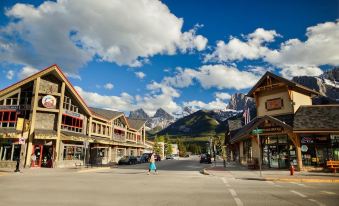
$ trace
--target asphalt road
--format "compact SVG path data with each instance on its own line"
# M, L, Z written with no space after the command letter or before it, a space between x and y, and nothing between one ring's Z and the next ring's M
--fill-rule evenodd
M200 175L199 170L209 165L199 164L197 160L166 160L157 163L158 174L147 175L147 164L127 166L121 166L112 169L86 170L79 172L75 170L65 170L37 169L26 173L0 176L0 206L21 205L27 206L48 205L62 206L67 205L91 206L98 205L102 206L111 205L131 205L135 206L144 205L150 206L175 205L195 205L217 206L226 205L230 206L253 205L305 205L309 206L338 205L339 199L339 184L309 183L300 184L286 183L275 183L271 182L237 179L230 175L223 177Z

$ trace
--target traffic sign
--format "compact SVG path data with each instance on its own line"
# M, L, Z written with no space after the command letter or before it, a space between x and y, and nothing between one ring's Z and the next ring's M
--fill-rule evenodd
M263 129L254 129L256 130L252 130L252 134L259 134L263 133Z
M25 138L21 137L19 139L19 144L25 144Z

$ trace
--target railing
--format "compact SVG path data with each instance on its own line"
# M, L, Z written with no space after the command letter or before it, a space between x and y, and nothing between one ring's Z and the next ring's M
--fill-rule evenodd
M122 142L126 142L126 138L125 135L115 134L117 133L113 134L113 140L116 141Z

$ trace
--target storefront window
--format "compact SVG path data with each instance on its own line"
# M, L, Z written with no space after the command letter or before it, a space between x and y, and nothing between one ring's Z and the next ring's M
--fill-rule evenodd
M335 160L339 160L339 135L331 135L330 140L331 138L331 148L332 148L329 152L329 158L327 159Z
M15 161L20 157L20 153L21 145L15 144L4 144L0 146L0 152L1 150L0 156L0 160L7 161Z
M326 160L330 158L329 156L331 156L331 151L328 150L329 144L329 140L328 136L323 136L310 135L306 136L302 136L301 139L301 148L303 165L308 166L325 166L326 164Z
M251 160L252 158L252 144L251 139L247 139L249 140L245 140L243 143L243 155L246 160Z
M77 146L73 145L72 146L66 145L68 146L64 146L64 150L63 159L66 160L84 160L84 148L83 146L75 145Z

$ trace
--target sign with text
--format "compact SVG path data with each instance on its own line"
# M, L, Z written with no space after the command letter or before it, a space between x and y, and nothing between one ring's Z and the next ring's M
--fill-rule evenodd
M19 106L6 106L8 105L4 106L6 105L1 105L0 108L0 110L7 110L5 111L11 110L15 111L18 110Z
M83 115L82 115L78 113L73 112L66 110L64 110L64 114L75 117L83 119Z
M265 106L266 104L266 108L268 111L281 109L283 106L283 99L279 98L274 98L276 99L271 99L266 101Z

